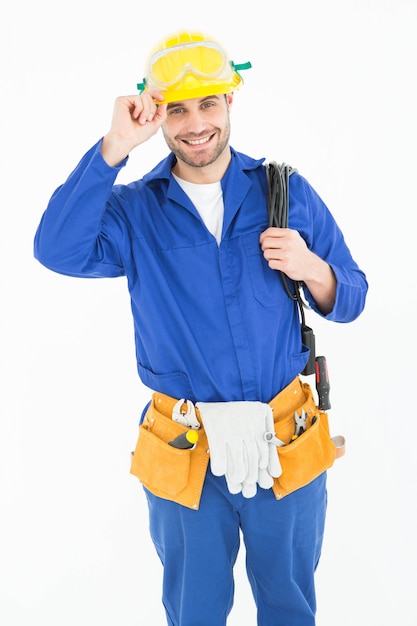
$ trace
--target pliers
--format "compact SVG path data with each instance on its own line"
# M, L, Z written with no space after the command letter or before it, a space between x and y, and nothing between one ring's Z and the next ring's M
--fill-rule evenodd
M306 428L306 422L307 416L306 412L302 408L301 412L301 416L296 412L294 412L295 431L291 438L290 443L296 439L305 432ZM277 438L274 432L266 432L264 435L264 440L269 443L273 444L279 447L286 445L283 441Z
M175 405L172 411L172 419L178 423L189 428L196 430L200 429L200 424L196 416L195 408L193 403L189 400L182 398Z
M304 433L306 429L306 421L307 415L306 413L302 408L301 413L301 417L296 410L294 413L295 429L294 435L292 436L292 440L294 440Z

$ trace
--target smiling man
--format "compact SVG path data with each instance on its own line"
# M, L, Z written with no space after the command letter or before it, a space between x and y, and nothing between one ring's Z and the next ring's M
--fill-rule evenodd
M290 176L288 228L269 227L267 178L263 161L238 152L230 146L230 115L235 91L243 85L239 71L251 64L236 65L217 41L201 32L178 32L163 39L150 54L138 95L117 97L109 132L85 155L63 185L54 192L35 235L35 257L53 271L77 277L127 277L133 316L138 373L142 382L152 393L143 411L131 471L142 482L149 507L151 537L164 567L163 600L169 626L224 626L233 604L233 569L242 532L246 547L248 576L257 607L259 626L314 626L316 609L314 575L321 553L327 501L326 472L335 459L335 447L330 438L326 414L318 408L309 385L299 378L310 354L301 337L297 304L284 287L282 277L302 283L306 299L318 315L337 322L350 322L363 312L367 290L366 277L356 264L330 211L308 182L296 172ZM126 165L130 153L161 129L170 153L141 179L126 185L115 184L119 171Z
M230 131L230 120L229 113L233 98L233 94L228 94L224 97L218 96L211 96L200 99L187 100L181 103L172 103L167 106L167 120L163 127L163 132L166 143L177 158L177 162L173 169L174 174L194 182L214 182L220 180L230 161L231 157L229 145ZM203 172L195 171L195 168L205 168Z

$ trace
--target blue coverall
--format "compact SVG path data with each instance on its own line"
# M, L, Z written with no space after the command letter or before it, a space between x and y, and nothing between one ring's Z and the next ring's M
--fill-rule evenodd
M127 185L115 185L115 179L127 160L112 168L100 156L101 140L87 152L65 183L54 192L35 235L35 257L52 271L76 277L127 277L133 316L138 371L141 381L149 388L174 397L205 402L243 400L269 401L302 371L309 355L301 342L298 309L285 290L279 273L269 268L260 248L259 235L268 226L266 177L262 159L255 160L232 149L232 160L221 182L224 202L224 220L221 244L208 231L192 203L170 173L176 158L171 154L140 180ZM315 622L314 573L321 550L326 504L325 474L278 502L270 490L259 489L256 497L249 499L228 493L223 477L214 477L208 469L199 511L194 511L146 492L149 505L151 535L164 565L164 602L170 626L224 626L233 601L232 569L238 549L240 528L246 545L248 574L258 609L259 626L312 626ZM336 302L326 319L349 323L363 311L367 289L366 277L354 261L337 224L322 200L302 176L294 172L290 178L289 227L300 232L309 248L330 264L337 279ZM304 296L320 315L307 289Z

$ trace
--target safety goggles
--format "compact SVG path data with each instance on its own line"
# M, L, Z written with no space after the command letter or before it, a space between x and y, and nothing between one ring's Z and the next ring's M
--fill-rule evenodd
M142 92L145 88L166 91L182 83L186 75L191 72L199 80L212 82L216 84L230 82L239 69L247 69L251 67L250 63L236 65L228 59L224 50L216 42L208 41L190 42L165 49L156 52L150 57L146 71L146 78L137 87Z

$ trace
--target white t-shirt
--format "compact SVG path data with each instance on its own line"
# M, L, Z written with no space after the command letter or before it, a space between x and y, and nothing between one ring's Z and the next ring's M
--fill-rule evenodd
M179 178L173 173L174 178L189 197L200 215L206 227L212 235L216 238L218 245L220 244L223 224L224 208L222 190L220 182L201 184L192 183Z

